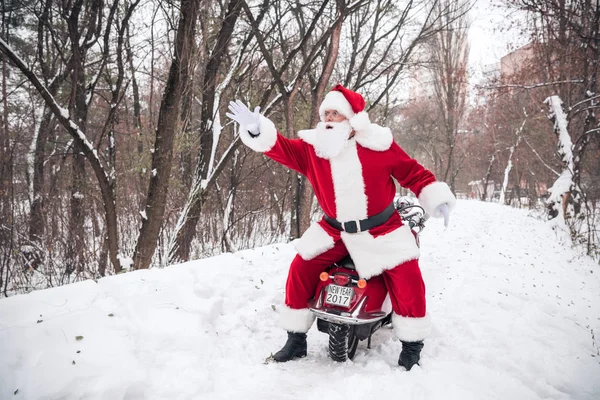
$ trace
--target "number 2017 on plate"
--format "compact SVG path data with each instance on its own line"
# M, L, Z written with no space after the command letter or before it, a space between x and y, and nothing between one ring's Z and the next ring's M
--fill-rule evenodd
M349 307L352 298L354 293L353 289L349 287L345 287L331 284L327 288L327 294L325 302L331 305L335 305L345 307Z

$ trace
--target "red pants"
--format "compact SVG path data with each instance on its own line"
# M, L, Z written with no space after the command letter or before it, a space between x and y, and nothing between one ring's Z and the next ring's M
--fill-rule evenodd
M285 304L292 309L306 309L308 301L313 297L319 281L319 275L332 264L339 261L348 254L344 241L338 240L333 248L308 261L303 259L297 254L290 267L286 284L286 293ZM420 318L426 316L425 287L418 264L418 260L414 259L403 263L392 269L384 271L382 275L388 291L394 313L403 317Z

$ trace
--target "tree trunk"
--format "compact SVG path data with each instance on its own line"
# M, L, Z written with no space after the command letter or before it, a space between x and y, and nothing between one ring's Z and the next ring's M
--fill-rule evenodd
M1 253L0 268L0 291L4 282L4 294L7 295L6 290L10 274L11 257L13 242L13 237L11 228L14 224L12 220L12 205L10 197L10 191L12 183L13 165L10 148L9 126L6 79L7 75L6 60L3 56L2 61L2 100L3 112L0 118L1 122L0 131L0 216L1 220L0 225L0 249ZM5 19L3 13L3 23Z
M336 22L333 27L327 53L325 59L325 64L318 82L311 94L311 114L310 119L311 127L313 127L320 121L319 108L324 96L325 91L333 72L338 55L343 19L341 17L345 12L344 8L345 4L343 0L338 0L337 5ZM298 233L300 235L308 229L311 223L311 216L314 193L306 177L299 175L297 181L297 187L296 192L300 197L298 209L298 222L299 226Z
M44 175L45 147L52 128L52 112L48 107L44 107L42 116L31 146L32 159L29 168L30 191L31 205L29 220L29 240L31 245L21 249L28 268L37 269L43 262L44 256L42 251L40 251L43 246L42 241L45 229L44 208L44 200L46 196L44 192Z
M142 172L142 167L144 146L142 132L141 109L141 103L140 99L139 88L136 77L136 71L133 62L133 53L131 48L129 27L127 25L125 39L125 47L127 54L127 61L130 72L133 97L133 123L137 137L138 175L138 186L136 193L140 199L141 197L142 189L144 185L144 175ZM143 207L143 202L139 199L139 207Z
M30 214L29 231L29 240L36 243L40 243L44 230L44 219L43 215L44 211L44 169L45 147L52 128L51 122L52 116L51 110L47 107L45 107L35 140L33 159L33 174L30 178L32 181L32 201ZM37 262L36 265L32 265L33 269L37 268Z
M85 247L84 212L83 202L85 190L85 162L84 157L80 155L80 148L75 144L72 160L72 183L70 199L69 232L66 263L67 267L67 275L77 270L77 273L83 273L85 260L83 251Z
M484 179L484 185L481 200L486 202L487 198L487 191L488 185L491 175L492 172L495 159L495 154L493 154L490 159L486 173ZM493 192L492 195L493 197Z
M156 132L156 137L152 162L152 170L157 172L151 176L145 208L146 218L142 218L142 224L133 259L135 269L148 268L154 254L163 220L169 184L173 152L173 143L179 119L182 93L191 73L190 66L190 59L194 45L196 22L200 0L181 0L180 14L173 58L160 109Z

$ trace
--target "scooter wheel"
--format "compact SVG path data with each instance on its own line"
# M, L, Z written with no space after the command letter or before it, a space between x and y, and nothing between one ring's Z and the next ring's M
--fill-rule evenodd
M343 324L329 323L329 342L328 353L333 360L339 362L344 362L348 359L353 359L355 355L359 339L355 336L354 326L351 326Z

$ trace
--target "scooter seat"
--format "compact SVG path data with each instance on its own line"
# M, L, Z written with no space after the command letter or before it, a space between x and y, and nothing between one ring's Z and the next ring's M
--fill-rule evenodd
M357 271L356 270L354 262L350 256L351 255L347 255L341 260L336 263L338 266L353 270Z

